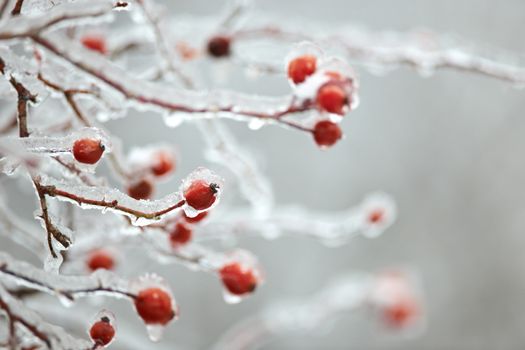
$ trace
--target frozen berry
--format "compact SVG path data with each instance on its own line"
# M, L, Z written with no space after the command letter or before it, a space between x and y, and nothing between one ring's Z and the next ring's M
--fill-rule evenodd
M217 184L213 183L210 184L203 180L196 180L187 188L184 194L187 204L197 210L204 210L209 208L215 202L218 191L219 186Z
M92 325L89 333L91 338L96 344L105 345L109 344L113 339L115 334L115 330L110 321L108 317L103 317Z
M289 62L288 67L288 77L296 84L304 82L308 76L312 75L316 70L316 57L311 55L305 55L298 57Z
M211 56L219 58L229 56L230 54L230 49L231 39L226 36L215 36L208 41L208 47L207 45L208 52Z
M135 300L135 306L138 313L146 324L157 324L164 325L174 318L175 314L173 308L171 296L164 290L160 288L151 288L143 290L139 293Z
M93 51L99 52L100 53L104 55L107 53L107 49L105 40L102 36L96 35L85 35L81 40L82 44L87 48Z
M155 159L151 169L154 175L158 176L162 176L170 172L174 169L175 165L175 161L171 154L167 152L159 152L155 157Z
M376 224L381 222L384 218L384 211L381 209L375 209L370 212L368 216L368 221L373 224Z
M317 92L317 96L316 100L318 108L324 111L331 113L340 115L344 115L345 111L345 107L349 104L349 99L346 92L340 84L332 82L333 83L328 83L320 87L319 91Z
M87 265L90 270L93 271L100 269L112 270L114 268L115 264L114 258L110 252L100 249L101 250L96 250L92 252L88 258Z
M193 224L202 221L208 214L208 212L202 212L200 213L196 216L192 218L186 215L185 211L183 214L184 218L188 223L192 223Z
M407 326L414 321L419 313L419 307L416 301L412 299L408 298L403 298L390 305L386 306L383 310L383 316L385 321L388 325L392 327L399 328Z
M104 145L102 144L100 140L94 139L81 139L74 142L73 149L72 148L74 158L80 163L91 164L95 164L101 157L105 149Z
M133 198L138 200L143 199L148 199L152 196L154 188L153 184L149 180L145 179L143 179L131 185L130 185L127 190L129 196Z
M170 240L171 244L175 247L186 244L187 243L191 240L192 235L192 231L190 227L181 222L178 222L170 233Z
M328 120L322 120L317 123L314 128L313 133L314 139L316 143L320 146L328 147L334 145L342 136L342 132L339 126L335 123Z
M241 295L253 292L256 288L257 284L257 278L253 271L249 269L243 269L240 264L236 263L231 263L224 266L219 271L222 282L227 290L231 293L237 295Z

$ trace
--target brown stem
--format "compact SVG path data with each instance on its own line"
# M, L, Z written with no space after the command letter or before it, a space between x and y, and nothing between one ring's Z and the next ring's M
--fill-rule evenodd
M13 8L11 12L11 15L16 16L20 14L21 12L22 7L24 2L24 0L17 0L14 7Z
M36 95L31 94L25 87L12 76L11 76L9 81L18 94L18 98L17 109L18 113L19 135L21 137L28 137L29 135L27 124L27 116L28 102L36 103Z
M47 242L50 252L55 259L57 257L57 253L56 253L52 244L52 238L59 242L64 248L68 248L71 243L70 238L61 233L52 223L49 217L46 198L45 199L46 192L44 191L45 187L42 186L37 179L33 179L33 182L37 191L42 212L41 217L44 222L47 234Z

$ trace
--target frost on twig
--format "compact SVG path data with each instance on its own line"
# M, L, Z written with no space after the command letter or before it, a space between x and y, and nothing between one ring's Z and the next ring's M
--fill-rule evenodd
M311 237L331 246L343 244L359 234L372 238L378 236L383 232L394 222L396 215L396 206L394 201L389 195L382 193L372 193L367 196L360 205L338 213L320 213L309 211L299 207L277 207L265 218L260 219L244 211L232 211L215 220L198 228L200 239L204 241L210 239L224 239L228 237L238 237L242 235L251 234L259 235L268 238L275 238L283 234Z
M327 324L331 325L344 314L350 313L359 308L367 307L373 311L379 312L385 322L393 321L398 323L387 325L402 328L415 328L422 323L421 302L417 283L413 276L400 271L374 274L354 273L338 277L315 294L307 298L286 300L270 305L255 315L240 321L228 330L214 345L213 350L227 350L256 349L274 340L277 336L294 332L309 333L321 328L326 329Z
M25 306L23 302L12 296L4 287L0 282L0 312L6 315L8 323L12 324L12 333L8 342L14 346L18 344L22 348L33 348L42 345L49 349L70 349L87 350L92 349L92 344L88 341L71 336L62 328L45 322L39 315Z

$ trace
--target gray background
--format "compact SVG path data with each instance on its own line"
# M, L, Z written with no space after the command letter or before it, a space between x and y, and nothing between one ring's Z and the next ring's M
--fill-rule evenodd
M450 71L442 71L429 78L422 78L409 69L400 69L380 78L361 70L361 106L341 123L347 138L328 152L319 151L305 135L275 127L267 127L255 132L240 123L229 122L241 142L261 159L265 172L272 179L278 203L301 203L312 209L339 210L359 202L366 192L380 189L393 194L399 204L399 219L384 236L376 240L357 239L340 248L328 248L308 239L285 238L270 242L259 239L245 239L240 244L258 255L267 272L267 282L254 296L239 305L231 306L222 302L219 285L213 277L177 266L144 265L144 270L153 270L168 277L181 306L181 319L169 328L164 341L158 345L142 345L148 349L206 349L232 324L274 300L314 293L337 274L353 270L376 271L386 266L407 265L416 269L421 276L426 302L428 325L424 333L412 338L385 333L370 316L362 312L342 317L330 332L320 335L298 333L276 339L264 349L521 349L524 341L525 285L523 218L524 213L522 180L525 175L521 149L525 146L524 91L491 79ZM358 23L373 29L407 30L423 26L438 32L457 34L485 47L492 46L516 52L524 52L525 2L518 0L377 1L337 0L312 1L296 0L259 0L257 7L282 14L335 24ZM109 129L129 143L137 145L163 140L176 143L182 158L177 179L161 189L166 192L186 173L202 163L200 135L193 125L184 125L174 130L164 128L160 118L138 115L126 120L109 122ZM116 309L120 320L137 331L122 336L134 341L143 338L143 328L126 303L110 301L108 305ZM218 1L172 1L172 11L211 14L223 5ZM269 84L257 86L261 93L286 92L285 85ZM63 312L63 319L78 311L80 307ZM113 348L127 348L121 338Z

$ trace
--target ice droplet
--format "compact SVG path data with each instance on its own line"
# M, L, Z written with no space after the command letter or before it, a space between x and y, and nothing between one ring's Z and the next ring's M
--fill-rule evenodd
M147 325L146 327L149 339L154 342L157 342L161 340L164 332L165 326L161 325Z
M258 130L264 126L265 125L265 121L261 119L253 119L248 123L248 127L252 130Z
M238 295L236 295L231 293L225 289L223 291L223 297L226 303L231 304L236 304L240 303L243 299L243 297Z
M165 114L163 117L164 122L167 126L171 128L175 128L182 124L186 116L182 113L172 112L174 113Z

